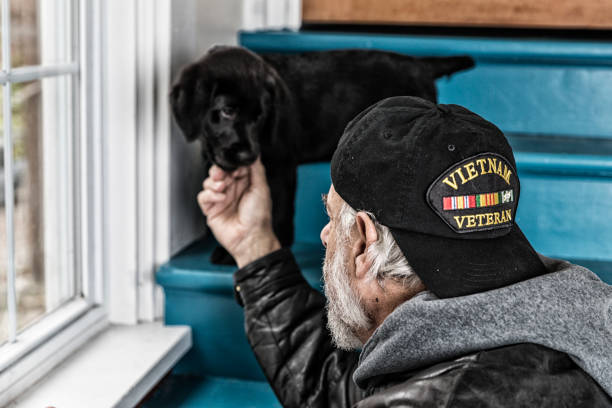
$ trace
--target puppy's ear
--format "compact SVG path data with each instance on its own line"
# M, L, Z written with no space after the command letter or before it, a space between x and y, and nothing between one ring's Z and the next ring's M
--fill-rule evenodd
M202 127L203 117L207 109L208 93L206 84L207 78L199 73L198 70L186 68L181 74L178 80L173 87L170 94L170 102L173 114L177 123L183 132L187 140L191 142L197 138L203 131Z

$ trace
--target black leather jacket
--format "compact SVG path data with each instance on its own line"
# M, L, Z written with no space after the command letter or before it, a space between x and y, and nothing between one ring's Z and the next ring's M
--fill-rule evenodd
M236 272L234 277L237 301L244 307L246 333L256 357L279 400L286 407L471 407L573 407L612 407L612 400L589 375L583 371L565 354L534 344L520 344L482 351L416 371L372 379L364 391L352 381L352 375L358 363L359 353L335 349L326 327L325 298L304 280L290 250L282 249L257 260Z

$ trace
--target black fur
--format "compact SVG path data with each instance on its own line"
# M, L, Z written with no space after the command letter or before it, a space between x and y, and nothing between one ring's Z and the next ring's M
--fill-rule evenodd
M419 96L436 102L435 79L473 66L473 60L468 56L429 58L417 58L395 53L369 50L345 50L314 52L295 54L256 54L242 47L218 46L208 51L201 59L183 69L173 87L170 97L171 105L176 120L188 141L201 140L204 160L210 165L214 163L229 171L253 162L260 153L265 167L273 201L273 229L284 247L293 243L293 219L297 164L319 161L329 161L346 124L363 109L384 98L401 95ZM213 261L226 263L231 260L226 253L218 250L213 255Z

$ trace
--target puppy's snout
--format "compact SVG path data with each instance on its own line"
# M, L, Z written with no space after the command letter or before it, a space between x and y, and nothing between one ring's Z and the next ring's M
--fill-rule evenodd
M231 148L224 150L221 156L227 161L233 163L237 165L242 165L249 164L255 161L257 154L253 151L243 146L233 146Z
M248 163L253 161L257 158L254 152L245 150L242 150L237 152L236 156L239 161L243 163Z

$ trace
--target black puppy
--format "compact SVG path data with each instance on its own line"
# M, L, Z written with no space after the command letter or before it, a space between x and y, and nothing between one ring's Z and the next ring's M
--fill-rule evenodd
M473 60L468 56L419 58L388 52L369 50L345 50L314 52L295 54L256 54L242 47L218 46L208 51L201 59L185 67L180 74L171 91L170 100L175 119L189 142L200 138L204 160L211 166L213 162L228 171L250 164L261 154L273 200L273 224L275 232L283 246L289 246L293 241L294 198L296 185L296 166L301 163L330 160L344 128L351 119L368 106L384 98L401 95L410 95L436 101L435 79L473 66ZM217 263L234 262L227 253L218 248L210 259Z

